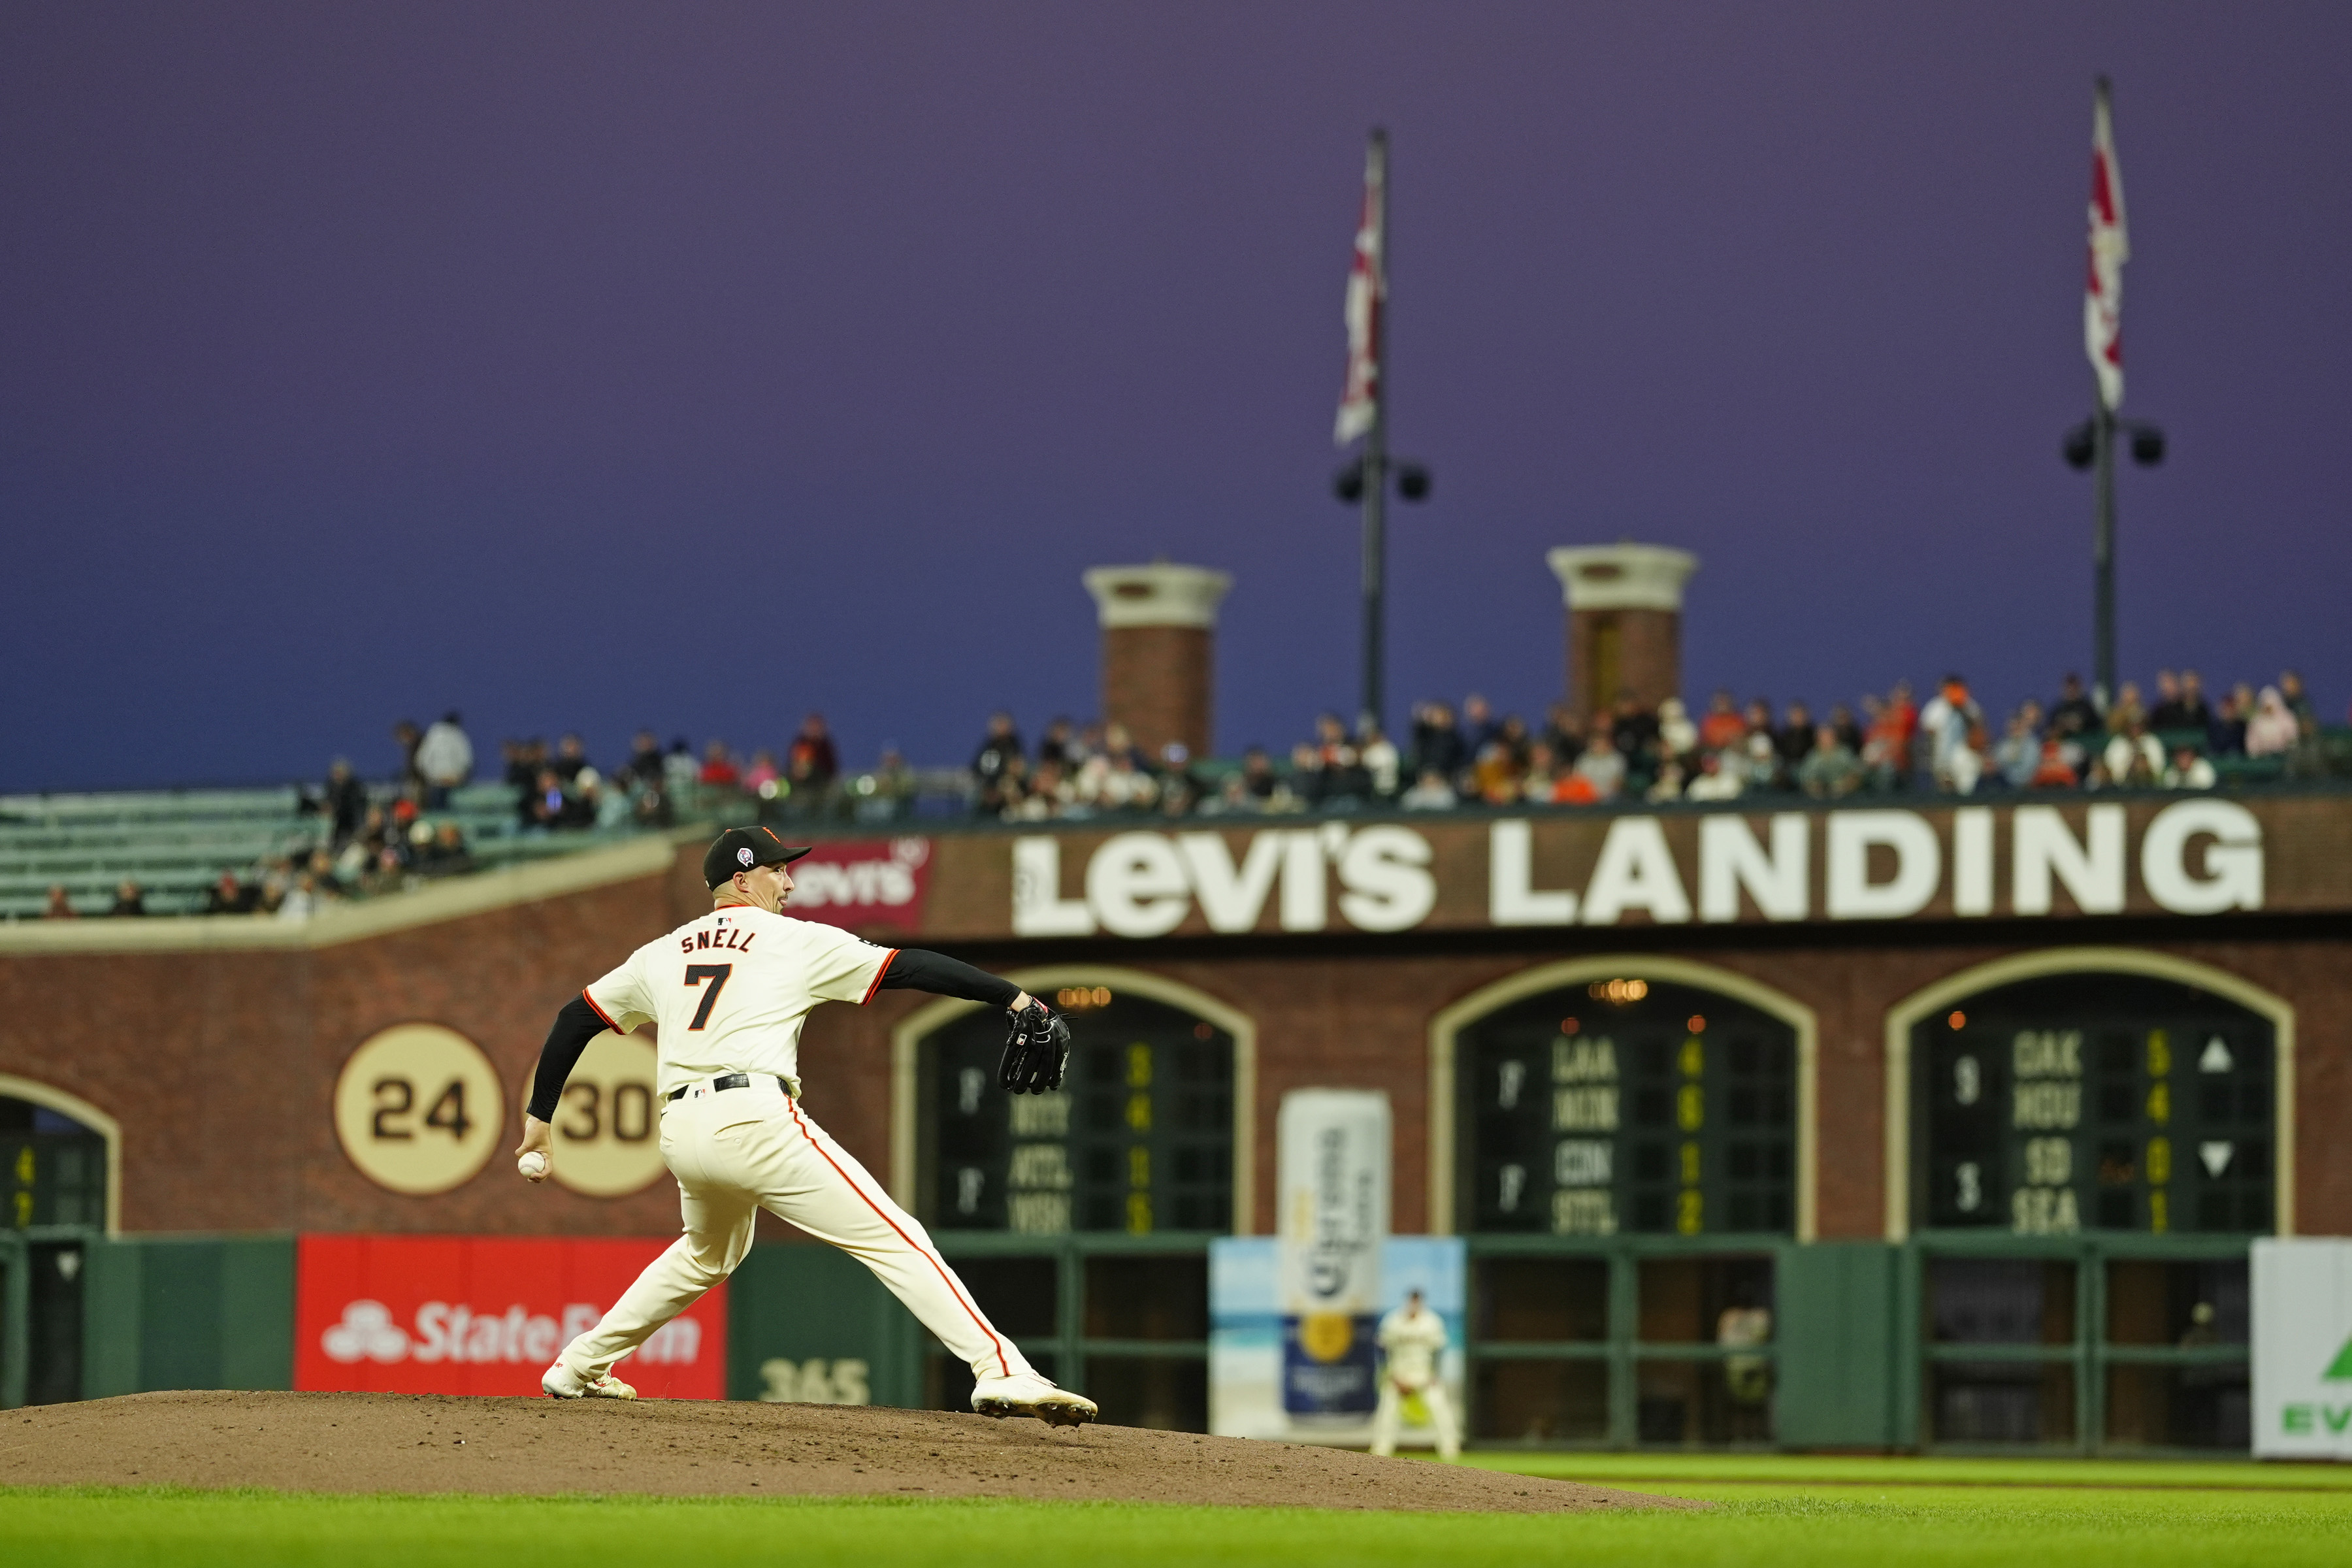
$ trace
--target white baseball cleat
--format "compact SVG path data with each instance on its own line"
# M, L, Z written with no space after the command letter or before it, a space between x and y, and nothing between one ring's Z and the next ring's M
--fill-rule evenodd
M992 1417L1032 1415L1052 1425L1075 1426L1095 1419L1098 1407L1086 1397L1065 1390L1033 1371L1013 1375L983 1377L977 1381L971 1401L973 1411Z
M542 1374L541 1388L548 1396L560 1399L599 1398L603 1399L633 1400L638 1396L635 1388L607 1373L591 1381L581 1380L558 1361Z

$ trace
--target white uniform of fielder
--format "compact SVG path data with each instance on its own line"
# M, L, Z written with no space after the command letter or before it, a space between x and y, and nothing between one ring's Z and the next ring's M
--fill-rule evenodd
M570 1342L542 1382L558 1397L634 1397L609 1369L734 1269L751 1249L759 1208L859 1258L975 1376L974 1408L1063 1421L1091 1418L1095 1406L1037 1375L1015 1343L993 1326L920 1226L799 1106L797 1046L805 1017L822 1001L870 1002L894 953L840 930L745 903L725 903L645 945L583 992L588 1005L607 1027L625 1035L650 1021L657 1029L661 1155L679 1184L684 1231L589 1331ZM544 1124L527 1121L524 1149L545 1148Z
M1440 1457L1450 1462L1459 1456L1460 1436L1438 1368L1448 1338L1442 1317L1426 1307L1419 1290L1410 1292L1402 1305L1382 1317L1376 1336L1386 1358L1373 1424L1373 1454L1392 1456L1397 1443L1403 1399L1409 1394L1420 1396L1435 1431Z

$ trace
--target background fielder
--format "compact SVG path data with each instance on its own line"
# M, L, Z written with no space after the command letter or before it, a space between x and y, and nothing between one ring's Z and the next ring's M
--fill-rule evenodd
M553 1156L550 1129L566 1079L586 1045L606 1027L625 1034L650 1021L657 1026L661 1155L679 1184L685 1234L651 1264L594 1328L572 1342L541 1380L554 1397L635 1397L609 1368L733 1270L750 1250L759 1207L859 1258L974 1374L973 1409L1074 1425L1094 1417L1097 1406L1037 1374L1011 1339L996 1330L920 1226L799 1105L797 1045L806 1015L824 1000L867 1003L880 988L911 988L1004 1006L1010 1029L1000 1081L1013 1093L1058 1089L1069 1037L1062 1020L1011 983L937 953L881 948L833 927L781 914L793 885L785 865L805 854L764 828L729 828L711 845L703 867L714 910L642 947L561 1010L542 1051L517 1155L526 1177L540 1181Z
M1418 1394L1428 1413L1441 1457L1449 1461L1459 1456L1460 1436L1439 1371L1439 1362L1447 1339L1442 1316L1427 1308L1422 1291L1410 1289L1401 1306L1382 1317L1376 1335L1386 1358L1374 1419L1372 1453L1384 1456L1394 1454L1405 1396Z

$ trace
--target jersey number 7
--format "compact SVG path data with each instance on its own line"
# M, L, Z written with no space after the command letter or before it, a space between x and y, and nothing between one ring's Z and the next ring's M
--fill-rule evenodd
M691 1032L703 1029L731 972L731 964L688 966L685 972L685 984L690 989L707 980L711 983L702 995L699 1005L688 1027Z

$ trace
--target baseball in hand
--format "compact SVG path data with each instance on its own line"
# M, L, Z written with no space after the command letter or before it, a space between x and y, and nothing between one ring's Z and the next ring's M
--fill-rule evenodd
M534 1150L524 1153L518 1158L518 1170L522 1176L534 1183L543 1180L548 1173L550 1167L548 1156L543 1152Z

